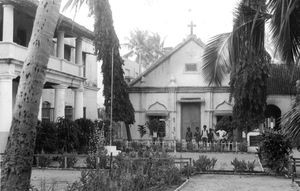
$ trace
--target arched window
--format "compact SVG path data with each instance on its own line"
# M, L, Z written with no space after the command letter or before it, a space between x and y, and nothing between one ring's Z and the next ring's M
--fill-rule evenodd
M280 121L281 117L281 112L280 108L275 105L271 104L269 106L268 104L265 112L266 124L267 127L272 127L276 130L278 130L278 129L280 125L281 119Z

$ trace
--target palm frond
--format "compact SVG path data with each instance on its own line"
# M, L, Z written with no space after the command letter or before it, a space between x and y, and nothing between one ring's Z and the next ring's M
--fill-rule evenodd
M289 66L290 65L294 64L300 52L300 0L270 0L269 5L271 12L273 15L271 22L271 30L275 46L275 50L280 54L282 60L286 62Z
M62 12L66 11L68 8L75 9L76 13L78 9L79 8L84 4L82 3L87 3L91 0L68 0L64 6L63 7Z
M231 40L232 34L233 33L225 33L216 36L212 38L205 48L203 56L203 60L204 64L202 68L204 76L204 79L210 84L208 85L214 84L218 86L220 86L225 76L228 72L230 69L230 56L228 50L228 46Z
M242 57L248 57L250 61L259 54L264 54L265 52L264 46L265 28L265 21L269 19L270 15L266 11L266 7L263 1L256 3L256 7L249 3L254 3L249 0L248 4L242 1L236 9L234 13L234 24L233 31L230 33L222 34L214 37L209 43L205 49L203 57L204 63L203 69L205 78L205 80L209 82L209 84L221 85L223 79L225 74L228 73L228 70L234 68L235 63L238 63ZM246 51L248 55L244 55Z
M282 130L283 134L287 135L288 136L294 141L296 141L300 136L300 105L298 104L290 110L285 114L282 116L281 123Z
M258 53L265 51L264 47L265 27L265 21L269 19L270 15L266 13L266 7L263 2L263 1L255 6L247 4L242 1L236 9L234 13L234 21L232 45L230 50L234 60L232 60L234 63L237 62L240 57L241 49L256 50L254 51L247 51L250 61L254 55Z

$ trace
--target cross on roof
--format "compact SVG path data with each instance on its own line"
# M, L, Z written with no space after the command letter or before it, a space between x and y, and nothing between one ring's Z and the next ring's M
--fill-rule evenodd
M190 27L190 35L193 35L193 28L197 26L193 23L193 21L191 21L191 23L187 26Z

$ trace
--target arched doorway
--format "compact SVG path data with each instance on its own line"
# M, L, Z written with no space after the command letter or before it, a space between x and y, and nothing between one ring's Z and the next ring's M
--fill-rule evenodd
M265 112L265 114L266 122L268 123L272 122L272 119L276 120L275 121L274 129L277 130L278 130L280 125L281 119L281 112L280 108L275 105L271 104L269 106L268 104Z

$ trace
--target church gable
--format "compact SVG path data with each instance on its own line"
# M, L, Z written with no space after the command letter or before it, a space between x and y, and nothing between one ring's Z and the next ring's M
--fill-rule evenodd
M168 55L160 59L157 63L153 65L143 73L135 80L130 84L133 87L159 87L182 86L207 86L207 84L204 80L202 74L202 56L204 49L204 45L201 41L197 40L195 36L191 36L186 41L181 44L176 48Z

